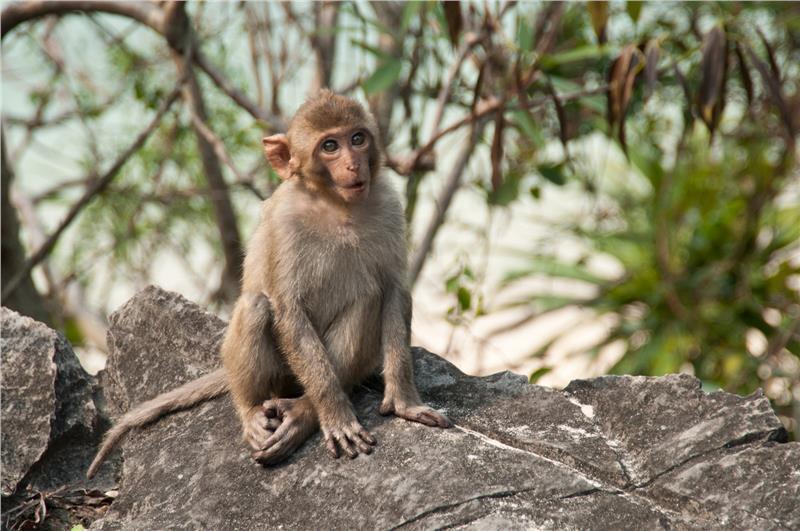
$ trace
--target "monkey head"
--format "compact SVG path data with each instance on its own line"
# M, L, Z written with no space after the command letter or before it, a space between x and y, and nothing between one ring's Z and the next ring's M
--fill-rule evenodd
M381 166L381 158L376 124L374 118L358 102L324 90L299 108L289 127L287 134L273 135L262 139L266 157L281 179L299 178L307 185L329 193L347 204L359 202L368 196L371 182L376 176Z

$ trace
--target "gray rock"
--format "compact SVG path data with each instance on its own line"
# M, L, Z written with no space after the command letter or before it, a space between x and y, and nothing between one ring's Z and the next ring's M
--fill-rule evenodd
M800 529L800 444L784 442L786 434L761 393L744 398L725 393L704 394L698 380L681 374L661 378L609 377L574 382L563 391L527 384L526 378L506 372L483 378L466 376L446 361L421 349L414 349L416 377L425 401L447 412L457 426L450 430L433 429L376 414L381 392L365 386L353 396L359 418L380 441L373 454L352 460L328 458L318 433L284 464L269 469L254 465L240 439L238 422L229 398L224 397L167 418L131 436L125 447L122 491L106 515L91 529L246 529L393 528L427 529L453 527L484 529ZM215 368L224 324L179 296L151 287L138 294L112 316L109 340L112 352L106 390L121 410Z
M44 453L50 438L51 423L55 415L55 388L56 366L54 360L57 349L63 346L55 333L44 325L3 307L0 314L2 321L1 345L2 369L0 376L0 386L2 390L2 432L0 436L2 443L2 496L8 496L14 492L19 482L31 467Z
M85 480L85 470L103 433L111 424L102 407L102 398L92 377L83 370L71 347L63 337L43 324L3 307L0 315L2 319L2 378L2 488L4 524L8 523L5 517L13 513L17 521L25 520L39 509L34 506L29 508L31 499L41 498L47 502L51 523L62 516L67 518L76 498L86 499L87 493L110 489L118 483L117 476L121 467L120 458L112 459L102 472L91 481Z

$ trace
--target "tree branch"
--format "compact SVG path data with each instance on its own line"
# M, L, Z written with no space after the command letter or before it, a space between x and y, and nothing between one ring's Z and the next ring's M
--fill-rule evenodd
M314 78L311 87L311 92L314 93L321 89L330 87L336 50L336 34L333 30L336 26L339 12L339 3L331 0L326 0L314 4L313 8L315 20L315 30L308 36L313 51L316 58Z
M117 175L120 170L132 155L141 148L152 133L158 126L166 113L178 97L185 81L181 79L173 90L162 103L150 124L139 134L135 140L115 161L106 173L98 179L85 191L83 195L71 208L64 219L38 250L29 257L21 269L3 286L1 299L5 300L30 273L32 269L49 255L63 232L74 220L84 207L90 203L98 194L102 193Z
M280 117L271 114L259 107L242 92L232 85L228 79L217 69L211 64L199 50L195 50L193 57L195 63L211 78L215 85L252 116L268 125L270 132L282 132L287 130L287 123Z
M253 184L253 176L242 174L235 165L227 152L223 142L211 129L208 124L199 117L193 108L190 108L191 117L193 125L197 133L201 134L212 147L217 157L233 172L236 177L235 184L241 185L249 190L261 200L267 198Z
M62 1L35 1L14 3L6 7L0 16L0 30L3 40L8 33L22 23L51 15L61 15L79 12L102 12L119 15L134 19L159 33L162 33L162 15L160 10L153 4L138 2L64 0Z
M445 184L436 201L436 211L423 237L412 258L409 273L409 280L412 287L416 281L432 248L433 241L440 227L444 222L446 213L451 203L455 193L461 185L461 178L484 126L484 122L480 121L471 127L469 139L464 145L446 180Z
M441 122L446 104L449 99L453 84L461 66L473 48L481 41L481 37L475 34L471 33L466 35L459 49L456 60L451 64L448 70L440 92L437 98L437 106L434 116L431 137L435 137L439 131Z
M495 98L485 99L477 104L474 111L432 135L426 144L406 155L392 157L389 166L401 175L407 175L412 171L422 168L427 168L431 165L430 153L441 138L455 131L468 124L474 124L481 119L496 112L501 107L527 109L543 105L552 100L553 96L541 97L511 107L505 102ZM609 86L605 84L594 88L582 90L571 93L555 96L560 103L572 101L587 96L606 93Z
M210 197L225 259L225 264L218 293L223 300L233 300L238 294L243 265L243 249L237 221L217 154L213 145L203 134L212 132L205 124L207 117L203 96L194 72L194 65L191 58L197 47L183 3L177 2L165 5L164 14L164 28L173 51L172 55L177 69L187 80L183 88L183 98L196 120L193 120L199 152L206 180L212 193Z
M6 145L4 131L0 130L0 205L0 216L3 220L0 224L0 231L2 235L0 239L0 261L2 265L0 269L0 275L3 286L7 283L7 279L14 278L24 266L25 251L20 239L20 225L17 214L10 201L10 190L14 175L6 150ZM24 274L18 282L18 289L8 297L2 296L2 305L45 323L52 324L53 320L45 300L35 287L29 274Z
M170 46L178 52L182 54L184 41L171 33L176 29L164 15L175 11L169 3L163 11L154 4L135 2L71 0L55 1L51 0L14 3L5 8L0 19L0 29L3 38L21 23L52 15L62 15L79 12L101 12L128 17L149 27L167 39ZM286 126L284 120L263 110L227 80L224 75L207 60L199 50L195 50L192 59L212 80L216 86L256 119L265 122L273 132L286 131Z

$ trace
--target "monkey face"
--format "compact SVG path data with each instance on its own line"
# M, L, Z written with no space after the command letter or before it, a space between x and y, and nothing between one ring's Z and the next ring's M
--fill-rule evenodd
M357 102L324 90L318 96L309 100L301 106L291 123L287 134L276 134L263 139L265 155L276 173L285 181L295 177L310 188L323 193L319 197L335 198L346 205L354 205L368 199L372 179L376 178L381 166L381 159L377 129L374 118Z
M314 155L324 167L330 180L329 184L335 193L346 203L354 203L368 198L371 177L370 154L373 140L368 130L360 127L354 128L341 128L329 130L320 135L314 151Z

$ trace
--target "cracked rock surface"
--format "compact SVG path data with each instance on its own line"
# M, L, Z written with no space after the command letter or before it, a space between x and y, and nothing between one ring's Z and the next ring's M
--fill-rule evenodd
M114 486L120 466L119 459L110 459L103 472L90 481L85 479L84 474L103 432L110 424L94 379L84 371L68 342L59 334L43 324L3 307L0 311L2 326L0 345L2 353L2 372L0 378L2 393L2 526L7 526L10 521L35 520L33 512L49 518L36 529L63 529L72 521L77 498L88 499ZM46 510L35 508L27 510L30 500L40 498L47 506ZM60 503L51 503L53 494L58 496Z
M255 465L240 438L239 424L228 396L168 417L130 437L125 445L121 491L104 518L94 523L91 529L431 529L448 527L486 529L799 529L800 521L800 443L783 443L786 434L763 395L740 397L721 392L704 394L698 380L681 374L659 378L609 377L575 381L562 391L528 384L524 377L507 372L481 378L466 376L446 361L421 349L414 349L416 378L425 401L447 413L457 426L445 431L378 415L380 392L362 387L353 398L359 418L379 441L373 455L335 460L328 456L318 433L287 462L271 469ZM139 293L112 316L108 341L113 353L105 379L106 395L118 411L216 368L224 323L179 296L151 287Z

